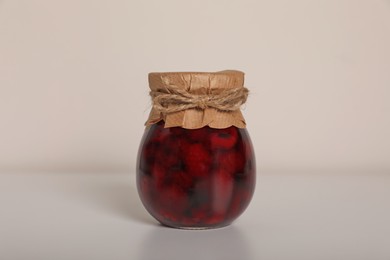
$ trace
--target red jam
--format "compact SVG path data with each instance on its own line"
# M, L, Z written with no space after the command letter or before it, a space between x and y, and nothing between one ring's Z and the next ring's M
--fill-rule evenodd
M240 215L247 207L252 197L255 186L255 160L252 145L246 129L231 127L224 129L214 129L207 126L199 129L190 130L178 127L164 128L164 122L160 121L146 129L138 154L137 179L138 191L142 202L151 215L164 225L179 228L214 228L228 225Z

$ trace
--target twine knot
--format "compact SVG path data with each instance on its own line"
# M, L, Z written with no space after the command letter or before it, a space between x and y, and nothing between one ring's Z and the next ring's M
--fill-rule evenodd
M198 100L196 103L197 107L201 109L206 109L208 107L208 103L210 99L209 98L208 96L200 96L199 95Z

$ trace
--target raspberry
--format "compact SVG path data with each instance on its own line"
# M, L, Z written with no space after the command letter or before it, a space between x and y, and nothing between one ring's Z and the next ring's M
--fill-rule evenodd
M186 136L187 132L187 129L186 129L179 127L172 127L170 128L166 128L167 131L176 138L177 138L181 137Z
M195 142L199 142L201 143L205 142L208 138L209 132L209 128L207 127L203 127L203 128L188 130L188 135L191 140L191 141Z
M194 144L190 144L186 149L185 147L186 152L184 155L184 159L186 168L190 174L197 177L208 176L206 175L210 173L209 172L211 161L210 155L209 152L200 144L196 143Z
M178 159L175 152L168 152L164 150L166 149L160 149L155 152L156 154L155 159L156 157L156 164L158 164L165 168L164 169L168 170L178 163Z
M243 155L247 158L251 158L255 155L252 154L254 153L252 147L250 140L249 140L247 136L246 138L242 138L242 139L237 145L237 152Z
M180 215L184 214L184 212L189 205L188 197L186 193L179 187L172 185L168 187L159 191L157 198L156 198L159 202L161 207L165 209L166 211L167 212L171 212L176 214L174 215Z
M196 208L191 211L191 218L194 223L202 223L207 217L207 210L204 208Z
M154 143L160 143L164 141L169 135L169 129L165 129L163 126L163 122L162 124L163 121L161 121L157 124L162 126L162 127L153 128L149 129L150 133L148 133L149 140L147 141Z
M152 187L152 183L151 178L147 177L141 177L139 181L139 186L140 192L146 196L145 198L146 200L150 200L151 198L151 196L154 192Z
M227 171L234 173L239 172L243 172L245 167L245 158L243 154L238 153L234 151L230 151L226 152L217 154L216 158L216 162L217 160L219 166Z
M241 190L236 190L236 192L235 196L232 201L230 206L229 213L230 217L238 216L239 214L245 210L249 203L252 197L253 191L254 190L247 190L239 189Z
M234 127L230 127L225 129L220 129L214 130L210 137L211 144L211 148L214 149L229 149L233 147L236 144L238 135L237 130L238 129Z
M211 200L213 211L218 214L224 214L228 211L229 204L234 194L233 190L234 188L234 180L232 176L231 172L223 168L220 168L213 173L211 177L214 184L212 190Z
M188 192L188 191L191 187L193 184L193 179L191 175L185 172L180 171L172 174L172 185L175 185L176 187L180 187L183 191Z
M159 190L161 190L165 188L164 185L165 185L166 177L166 171L161 166L157 165L155 165L152 170L152 174L155 187L156 188Z
M206 221L207 224L210 225L218 225L218 224L223 222L225 218L225 215L223 214L213 214L213 215L209 217Z

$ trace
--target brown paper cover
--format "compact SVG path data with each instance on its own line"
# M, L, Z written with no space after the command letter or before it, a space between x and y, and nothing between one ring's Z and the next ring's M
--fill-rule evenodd
M180 87L194 94L215 94L220 92L224 89L244 87L244 73L236 70L226 70L224 71L214 72L210 73L206 72L170 72L156 73L158 72L149 73L149 86L152 91L161 90L165 90L170 86ZM153 108L145 125L148 126L163 120L165 121L165 127L180 127L188 129L195 129L207 126L220 129L232 126L240 128L246 128L246 123L240 110L229 112L220 111L213 108L207 108L203 110L194 108L167 114L162 113Z

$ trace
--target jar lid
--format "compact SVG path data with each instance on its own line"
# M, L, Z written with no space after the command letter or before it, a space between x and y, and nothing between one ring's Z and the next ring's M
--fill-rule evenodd
M149 86L151 91L169 93L172 87L184 90L191 94L198 95L212 95L220 93L225 90L230 90L244 87L244 73L237 70L225 70L216 72L155 72L149 73ZM211 107L207 107L203 109L191 108L170 113L163 112L153 107L150 113L149 118L145 125L151 125L163 120L165 121L165 127L180 127L188 129L194 129L203 127L207 125L212 128L226 128L231 126L235 126L244 129L246 125L240 109L232 111L223 111Z

